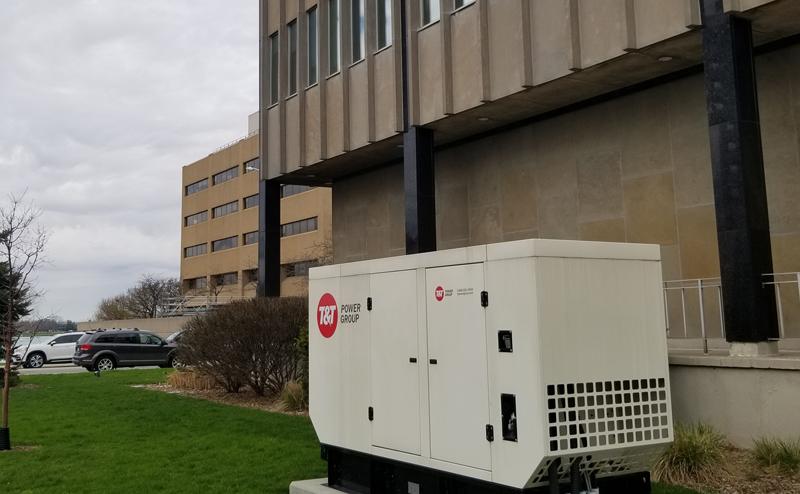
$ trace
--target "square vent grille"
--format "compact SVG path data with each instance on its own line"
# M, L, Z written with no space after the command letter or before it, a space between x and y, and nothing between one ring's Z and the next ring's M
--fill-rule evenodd
M546 386L547 400L549 451L553 453L572 452L589 448L634 444L669 438L669 416L665 378L634 379L557 384L550 384Z

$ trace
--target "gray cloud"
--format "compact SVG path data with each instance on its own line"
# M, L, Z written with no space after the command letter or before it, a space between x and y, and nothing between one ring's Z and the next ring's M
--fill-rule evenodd
M145 272L177 276L180 257L180 167L206 155L213 149L246 133L246 115L257 108L258 62L257 0L216 1L212 0L3 0L0 4L0 197L25 192L44 212L42 221L52 234L47 253L50 263L41 270L36 280L42 293L37 312L81 320L90 316L100 299L124 290Z

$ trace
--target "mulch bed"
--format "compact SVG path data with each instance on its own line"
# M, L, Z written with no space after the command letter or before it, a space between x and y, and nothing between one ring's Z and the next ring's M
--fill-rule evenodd
M687 483L685 486L703 493L716 494L795 494L800 493L800 475L787 473L771 468L766 469L755 464L749 455L748 451L728 446L724 454L723 465L714 477L703 483Z
M287 410L284 404L278 399L260 396L245 388L238 393L228 393L221 389L205 390L190 390L178 388L165 384L151 384L147 385L134 386L158 391L201 399L218 403L246 408L256 409L268 412L281 413L292 415L307 416L309 412L305 411L300 412Z

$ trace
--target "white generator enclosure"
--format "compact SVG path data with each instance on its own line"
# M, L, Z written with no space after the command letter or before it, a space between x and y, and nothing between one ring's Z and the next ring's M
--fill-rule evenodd
M650 245L548 240L526 240L314 268L309 275L310 347L310 415L322 445L517 489L545 486L555 476L568 480L571 466L583 476L600 479L645 471L673 436L659 246Z

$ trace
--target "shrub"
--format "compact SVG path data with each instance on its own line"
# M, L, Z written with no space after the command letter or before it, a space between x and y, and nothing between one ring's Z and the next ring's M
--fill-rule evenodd
M189 390L197 390L202 391L214 389L217 385L217 381L211 376L204 374L199 371L190 369L178 370L170 374L167 378L167 383L174 388Z
M308 399L309 387L309 331L307 326L301 330L296 342L296 353L298 361L298 368L297 381L301 384L304 399L307 404Z
M656 480L671 483L706 482L713 476L717 463L721 460L726 443L724 437L710 426L698 423L693 425L676 424L674 441L667 451L657 460L651 472Z
M204 315L192 319L185 326L185 331L179 343L179 360L212 377L228 392L236 392L246 384L257 394L275 396L282 392L287 382L298 376L298 361L296 343L301 330L307 327L307 303L305 298L288 297L284 298L262 298L233 302Z
M15 366L12 365L9 378L9 383L12 388L20 384L21 380L19 373ZM2 388L5 376L5 368L0 366L0 388Z
M764 467L775 467L782 471L789 473L797 472L800 467L800 441L786 441L782 439L772 438L764 438L755 440L751 455L754 461L758 464Z
M304 390L302 384L296 381L291 381L286 384L281 395L281 400L288 411L302 411L307 409L307 404L306 395Z

